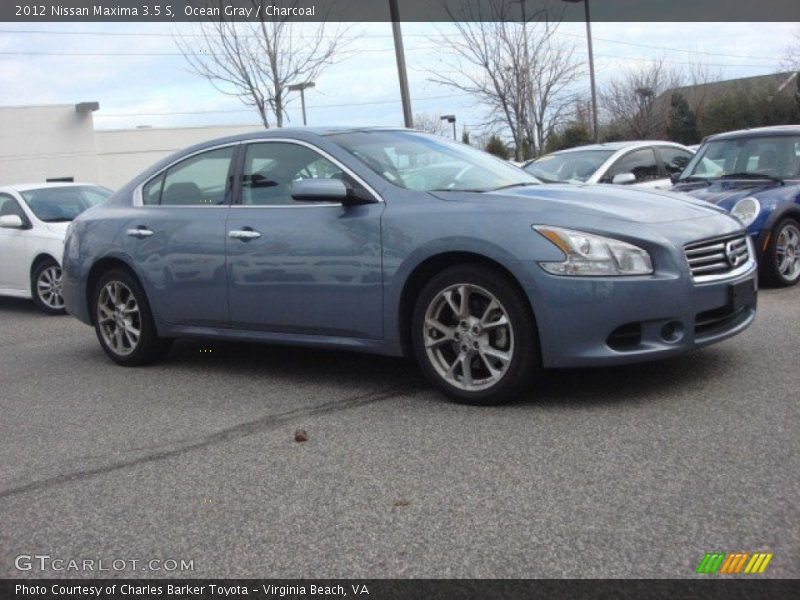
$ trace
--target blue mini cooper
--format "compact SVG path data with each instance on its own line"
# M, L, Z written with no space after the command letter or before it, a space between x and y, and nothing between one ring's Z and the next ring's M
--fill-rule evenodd
M675 181L674 191L682 191L727 209L745 225L754 244L759 261L761 278L765 283L777 286L791 286L800 281L800 125L742 130L715 135L706 139L693 159Z

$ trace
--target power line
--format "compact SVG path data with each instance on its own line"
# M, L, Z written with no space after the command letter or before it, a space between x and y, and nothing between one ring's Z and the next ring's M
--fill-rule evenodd
M218 109L219 110L184 111L145 113L140 112L134 113L105 113L99 112L94 114L95 117L114 118L120 117L165 116L197 115L208 114L225 114L251 112L254 109ZM341 104L327 104L309 105L307 109L336 108L343 108L357 106L394 104L401 102L398 98L397 100L387 100L363 102L357 102ZM446 99L451 99L453 95L446 95L432 96L415 98L415 101L420 101Z
M75 35L113 37L117 36L132 37L204 37L203 33L192 33L144 32L76 31L54 30L0 29L0 33L9 34ZM713 56L728 58L738 58L758 60L775 60L775 56L765 56L725 53L701 50L694 50L656 45L638 43L594 36L594 40L615 44L656 50ZM430 38L435 37L462 37L455 32L451 34L443 33L429 34L419 33L405 33L404 37ZM362 39L386 39L391 38L391 34L361 34L343 38L350 41ZM556 31L556 35L580 38L584 37L583 34ZM295 37L316 37L299 34ZM244 34L243 37L260 37ZM439 49L434 47L424 49ZM382 48L375 51L384 51ZM391 48L385 51L393 51Z

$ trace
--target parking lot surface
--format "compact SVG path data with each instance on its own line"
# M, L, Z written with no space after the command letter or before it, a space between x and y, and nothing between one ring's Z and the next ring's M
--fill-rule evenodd
M92 330L70 317L45 317L24 301L0 299L0 577L99 576L99 572L18 571L15 556L42 554L69 560L191 559L195 570L178 574L137 569L115 574L128 576L267 577L692 577L705 552L774 552L764 577L800 577L800 290L762 290L757 322L738 338L664 362L608 369L549 372L525 401L492 409L451 405L427 385L414 367L404 361L358 354L192 340L177 342L167 362L138 370L116 367L103 355ZM297 429L306 430L308 442L294 442Z

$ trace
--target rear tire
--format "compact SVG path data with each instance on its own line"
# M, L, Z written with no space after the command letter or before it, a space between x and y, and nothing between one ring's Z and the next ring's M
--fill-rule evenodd
M103 275L94 289L92 307L95 330L102 348L113 361L123 366L138 366L152 363L164 357L170 348L172 340L159 337L144 290L136 278L123 269L114 269Z
M66 313L62 291L62 271L60 265L52 258L41 260L31 274L31 293L33 301L40 310L49 315L62 315Z
M482 264L466 264L451 267L434 276L424 287L416 302L412 320L412 342L416 359L428 379L454 401L476 405L495 405L512 401L527 391L531 382L541 369L540 348L535 324L528 301L511 279Z
M780 221L773 230L770 242L764 258L764 273L766 283L776 287L788 287L797 284L800 279L800 225L794 218L787 218Z

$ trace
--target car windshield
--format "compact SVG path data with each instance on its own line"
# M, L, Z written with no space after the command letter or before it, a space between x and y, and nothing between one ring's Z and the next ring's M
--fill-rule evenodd
M98 186L64 186L62 187L51 187L27 190L21 193L28 206L38 219L44 222L69 222L86 210L105 201L113 193L109 189Z
M580 183L587 181L597 170L615 151L609 150L582 150L580 151L571 151L546 155L527 165L524 169L543 181L550 182L557 182Z
M489 154L475 149L467 145L447 140L438 136L408 131L362 131L330 135L332 141L359 159L372 170L393 184L415 191L473 191L484 192L509 187L539 183L536 179L521 169Z
M800 134L795 136L757 136L729 139L711 140L702 145L697 154L682 173L679 180L695 178L709 179L730 176L752 177L763 176L767 178L796 179L800 176Z

